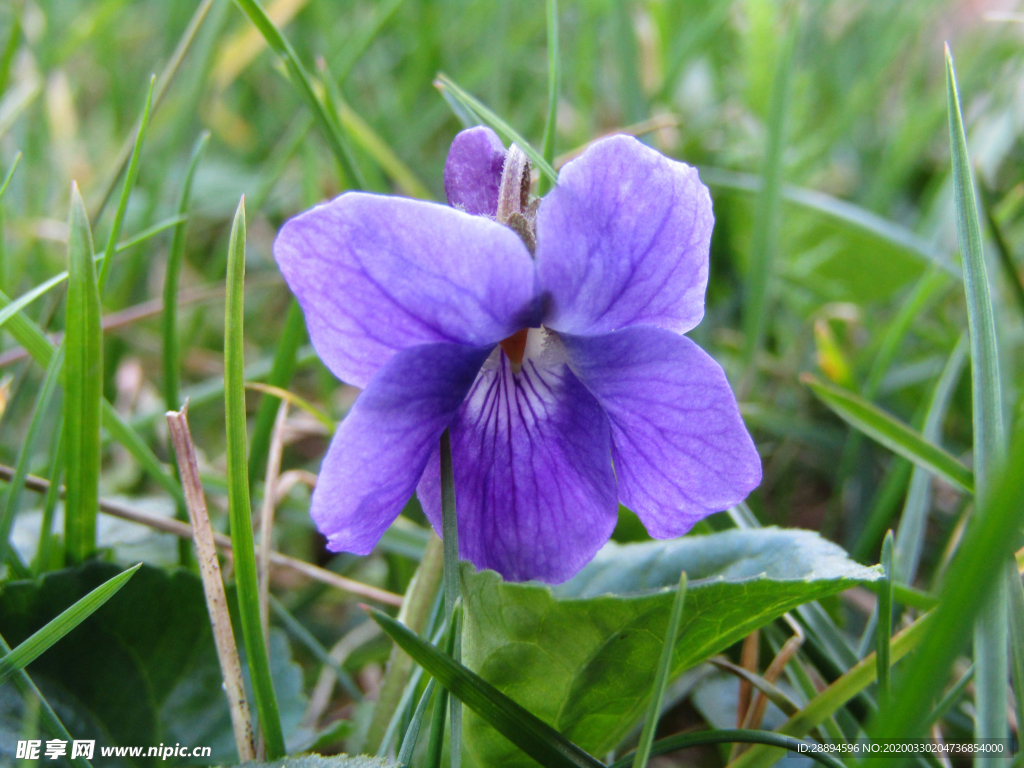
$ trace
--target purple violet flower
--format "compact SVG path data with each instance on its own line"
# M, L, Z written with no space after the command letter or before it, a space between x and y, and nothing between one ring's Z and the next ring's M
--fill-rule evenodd
M761 480L761 465L721 366L684 335L702 320L713 218L710 198L696 171L624 135L601 139L561 170L557 186L538 205L528 199L529 166L517 146L507 152L491 130L474 127L455 137L445 168L446 193L452 206L350 191L285 223L273 248L278 264L305 313L313 346L334 375L364 389L332 440L313 496L311 514L332 550L368 554L415 490L436 531L441 525L439 438L446 427L451 430L460 556L511 580L565 581L579 571L611 537L620 501L636 512L653 537L666 538L684 535L698 520L741 501Z

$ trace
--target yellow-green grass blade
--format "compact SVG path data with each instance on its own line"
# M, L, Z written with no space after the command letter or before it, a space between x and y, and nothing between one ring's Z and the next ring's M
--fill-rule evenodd
M855 393L824 381L810 374L804 374L801 379L823 403L851 425L883 445L916 464L923 467L969 493L974 493L974 477L972 472L948 452L925 439L921 434Z
M101 455L100 426L103 376L101 310L88 216L76 184L72 186L69 225L68 254L68 289L66 303L64 381L64 410L66 462L65 541L67 559L72 562L82 562L95 551Z
M4 683L11 675L27 666L90 616L119 591L143 564L139 563L102 584L80 599L26 639L10 652L0 657L0 684Z
M546 18L547 24L548 82L548 107L542 143L542 157L552 168L554 163L560 69L559 30L559 13L557 0L547 0ZM552 181L548 176L542 174L538 181L538 194L542 196L550 189Z
M238 602L243 636L257 710L265 741L268 760L277 760L285 755L285 746L261 623L251 516L246 454L246 416L244 382L244 354L243 349L245 250L246 224L243 197L236 212L229 239L225 331L225 397L229 515Z

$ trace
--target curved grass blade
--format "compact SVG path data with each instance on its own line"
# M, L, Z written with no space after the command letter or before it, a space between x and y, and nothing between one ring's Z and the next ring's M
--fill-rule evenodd
M671 669L671 664L684 604L687 585L686 572L680 574L679 584L670 614L661 656L655 679L652 696L633 762L633 768L646 768L650 756L655 733L660 716L666 687Z
M181 63L195 39L202 24L214 3L214 0L202 0L189 21L167 63L157 79L153 92L151 112L155 112L161 104L169 86L180 69ZM118 179L128 163L134 147L134 139L129 138L122 147L114 171L108 181L91 220L94 224L98 220L110 199Z
M783 691L760 675L755 673L744 667L733 663L722 657L709 659L707 662L721 669L735 675L749 683L752 687L765 694L767 698L787 716L795 714L799 710L799 706Z
M292 299L288 309L284 325L275 350L272 367L267 380L268 385L285 390L289 385L297 367L297 352L306 338L304 316L296 300ZM281 398L267 393L262 399L256 415L250 446L248 465L250 479L262 476L269 449L272 431Z
M22 157L22 152L17 152L7 173L4 178L2 183L0 183L0 198L2 198L8 187L13 177L15 171Z
M6 562L10 535L19 506L30 463L39 435L49 411L63 364L63 354L61 349L52 359L48 367L35 404L28 428L18 453L14 475L8 487L0 517L0 567Z
M756 357L764 335L770 296L773 266L778 254L782 213L782 196L783 156L786 139L786 126L796 35L795 22L786 37L779 54L771 92L763 170L763 185L755 205L749 265L744 289L745 299L743 322L744 341L742 357L746 371L744 378L745 386L749 386L756 371Z
M945 64L954 197L958 238L961 252L971 348L974 473L978 498L983 501L977 510L985 516L992 475L1000 470L1004 456L1005 441L996 329L975 194L952 56L947 45L945 49ZM993 590L991 601L979 612L974 634L976 738L1007 738L1008 648L1007 584Z
M244 286L246 222L243 196L236 212L229 240L225 332L225 390L229 515L236 584L243 636L257 709L266 744L268 760L277 760L285 755L284 741L265 643L261 626L246 458L246 412L245 408L243 334L244 322Z
M0 328L4 325L10 318L39 298L68 279L68 272L64 271L57 274L11 301L0 309ZM164 220L120 243L114 250L115 254L136 246L182 221L180 217L176 216ZM99 265L104 258L103 253L94 257L94 262Z
M13 8L10 29L3 50L0 54L0 97L2 97L7 87L12 63L20 42L22 29L21 24L21 15L23 11L23 6L15 4Z
M1005 566L1018 530L1024 519L1024 472L1006 471L983 503L985 508L974 516L944 580L938 605L930 615L928 632L920 647L903 671L900 686L894 692L889 705L881 710L870 734L877 742L889 738L912 738L922 733L930 711L929 704L934 701L947 679L947 673L955 658L966 646L971 632L972 620L991 597L1004 583ZM1019 429L1007 467L1024 467L1024 429ZM877 764L893 765L887 759Z
M386 633L444 687L527 754L547 768L597 768L603 764L585 752L474 673L437 649L383 612L363 606Z
M882 240L927 263L931 263L958 280L962 279L962 272L949 256L935 249L933 245L912 231L855 204L809 188L783 185L782 196L788 202L829 217L846 226L860 230ZM763 181L759 176L714 167L700 166L698 170L702 181L710 187L749 193L759 193L763 187Z
M744 743L770 745L809 757L828 768L845 768L842 762L830 755L815 751L815 744L768 731L745 729L724 729L702 732L676 735L659 740L652 745L652 757L690 747L713 744ZM628 768L633 754L628 754L612 764L611 768Z
M885 575L882 581L877 585L878 599L877 607L876 652L878 691L879 702L884 704L889 698L890 688L890 648L892 628L893 578L893 534L889 529L883 542L881 562Z
M0 684L6 681L11 675L27 666L90 616L119 591L143 564L138 563L97 587L27 638L14 649L0 658Z
M336 59L332 61L331 69L335 72L339 83L344 82L352 68L373 41L384 26L406 0L385 0L377 5L373 16L362 25L359 30L349 36L343 47L339 51Z
M544 157L523 138L517 131L490 109L463 89L444 73L439 73L433 84L444 93L448 93L469 113L477 116L499 134L505 142L517 144L529 158L534 167L552 183L557 183L557 173Z
M993 209L992 193L986 188L983 180L979 177L978 184L981 202L987 225L1001 263L1006 281L1010 286L1020 311L1024 314L1024 287L1009 245L1003 233L1002 229Z
M40 715L45 731L54 737L71 743L73 738L42 694L24 670L19 670L14 675L12 681L24 698L33 697L41 703ZM83 757L79 756L71 760L71 763L79 768L92 768L91 763ZM0 635L0 653L10 653L11 649L4 638Z
M554 163L560 69L558 0L547 0L547 38L548 60L548 107L542 143L542 157L552 168ZM542 196L550 189L551 179L546 175L541 175L538 181L538 195Z
M442 579L445 613L454 640L451 657L457 664L461 659L461 640L458 616L456 609L459 600L460 586L458 532L450 433L446 427L440 439L440 478L442 515L443 571ZM458 768L461 760L461 726L462 722L461 701L455 691L450 701L450 734L451 768Z
M397 757L399 765L403 768L409 768L414 754L426 708L436 687L436 682L432 677L428 682L421 696L405 734Z
M931 496L930 488L931 478L923 468L915 467L911 475L910 484L896 534L896 545L894 551L894 579L900 583L912 584L915 578L922 548L927 517ZM946 363L932 394L922 431L922 438L934 444L938 444L941 430L955 386L960 379L967 352L967 342L965 337L961 337Z
M69 275L66 309L64 380L64 411L66 459L65 545L68 559L72 562L82 562L95 550L101 449L100 427L103 377L101 311L88 217L77 186L73 184L70 204L68 252Z
M321 100L317 96L311 79L302 65L290 43L275 26L257 0L236 0L237 4L264 37L268 45L283 62L300 96L317 120L330 147L349 184L356 189L365 187L365 183L352 154L347 138L331 117Z
M972 472L961 464L948 452L924 439L922 435L855 393L830 384L810 374L802 374L801 381L811 389L817 397L845 421L898 454L970 493L974 493L974 478Z
M192 187L197 167L211 135L205 130L195 144L184 180L177 210L181 220L175 227L169 252L164 281L162 326L163 344L163 391L166 411L177 411L180 407L179 389L180 385L180 352L177 331L177 297L180 273L184 258L187 224L187 216L190 204Z
M138 174L141 149L148 127L152 108L153 92L156 80L155 75L150 77L150 83L129 161L120 199L117 207L100 268L98 282L98 289L101 295L108 278L112 263L112 258L124 220L130 195L135 185Z

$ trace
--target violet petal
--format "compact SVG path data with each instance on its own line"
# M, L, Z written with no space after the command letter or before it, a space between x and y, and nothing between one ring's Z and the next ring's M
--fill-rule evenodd
M703 315L713 217L709 193L692 167L667 158L629 136L615 136L600 140L561 170L558 183L541 203L537 219L537 257L540 286L549 304L544 324L556 330L576 334L599 334L637 324L650 324L683 333L698 324Z
M397 351L425 343L452 342L473 345L493 344L531 322L535 311L535 266L523 242L509 229L481 217L473 217L446 206L414 200L348 192L285 223L274 245L274 255L284 276L303 309L313 346L324 363L341 379L362 388Z
M411 496L427 462L442 433L458 409L490 351L488 347L472 347L443 343L417 346L397 353L376 374L339 426L323 462L311 503L311 517L328 540L330 550L368 554Z
M447 199L451 206L460 208L469 214L494 217L497 209L499 188L506 150L497 134L488 127L478 126L461 131L454 139L449 150L444 169L444 180Z
M761 481L761 462L739 412L737 404L721 366L689 338L649 326L629 328L602 336L584 337L561 335L571 367L603 407L611 423L614 461L620 501L635 511L655 539L684 535L698 520L742 501Z
M507 357L499 352L484 366L467 399L451 425L460 555L480 568L492 568L510 581L535 579L557 584L573 576L609 538L618 518L608 421L598 404L563 363L526 360L520 374L512 374ZM416 491L426 513L439 534L441 525L439 455L435 449Z

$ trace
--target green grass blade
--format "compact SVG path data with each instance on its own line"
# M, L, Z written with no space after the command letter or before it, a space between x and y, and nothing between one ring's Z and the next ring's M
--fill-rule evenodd
M364 696L351 677L320 643L305 626L300 623L274 596L270 595L269 601L272 612L290 634L311 652L318 662L330 668L335 674L339 683L348 695L355 701L362 701Z
M983 180L979 178L979 191L986 222L998 255L1006 281L1010 287L1020 311L1024 314L1024 287L1009 245L993 209L993 203L990 192L986 189Z
M926 440L922 435L871 403L854 393L826 382L810 374L803 374L801 379L825 404L848 423L898 454L970 493L974 493L974 478L972 472L943 449Z
M23 6L15 4L12 10L11 26L3 50L0 54L0 98L5 93L9 79L12 62L18 49L21 38L21 17Z
M11 675L27 666L90 616L119 591L143 564L139 563L102 584L80 599L26 639L14 649L0 658L0 684L6 681Z
M55 425L52 440L48 465L49 469L47 476L49 483L43 502L43 511L40 529L35 565L35 572L37 576L49 569L51 562L50 549L51 551L53 522L58 501L60 496L61 478L64 466L63 439L64 441L63 418L59 417Z
M613 20L612 30L614 57L618 76L619 94L619 107L626 123L636 123L642 119L647 111L639 69L640 65L638 47L631 12L632 4L622 0L613 0L611 11Z
M122 190L101 264L98 281L98 289L101 295L106 282L112 265L112 258L123 224L130 196L137 180L141 150L148 127L151 114L155 76L151 76L146 98L129 161Z
M180 273L184 259L187 225L187 215L190 204L192 187L197 167L207 145L210 136L209 132L204 132L195 144L184 180L177 210L182 220L175 227L169 252L164 281L162 326L163 344L162 352L163 364L163 391L166 411L177 411L180 407L179 389L180 385L180 352L177 331L177 298Z
M633 768L646 768L649 759L657 725L660 718L664 695L671 669L671 665L684 604L687 584L686 573L682 572L671 611L653 688L652 696L633 762Z
M18 151L15 156L8 171L0 185L0 198L1 200L8 187L13 177L15 171L22 157L22 153Z
M178 41L171 55L156 81L152 99L152 112L156 112L165 97L168 88L180 70L182 61L194 42L202 25L214 3L214 0L202 0L190 20ZM134 139L128 139L122 147L113 172L105 186L91 220L94 224L98 220L110 199L120 175L124 172L134 148Z
M1024 587L1021 583L1020 576L1013 564L1008 564L1007 580L1009 596L1008 614L1009 612L1011 667L1017 713L1024 713Z
M47 417L63 364L63 355L59 353L53 357L44 377L34 408L27 431L19 449L14 474L8 487L0 517L0 567L6 562L10 535L19 506L24 488L24 483L40 432Z
M13 675L13 682L24 698L33 697L41 703L40 716L45 731L55 738L71 743L73 738L42 694L29 677L22 669ZM83 757L78 757L70 762L78 768L92 768L91 763ZM4 638L0 635L0 653L10 653L11 649Z
M894 538L890 529L883 540L881 563L885 574L884 579L877 585L878 599L877 609L878 613L876 632L876 653L878 692L879 702L884 704L890 696L890 647L892 631L893 575L893 548Z
M947 46L945 52L947 96L954 196L958 238L961 254L971 348L972 382L974 472L978 498L982 500L978 510L985 515L991 475L1000 469L1005 448L1001 390L996 329L975 194L952 56ZM990 601L978 614L974 635L975 681L975 738L1005 738L1007 734L1008 621L1006 585L1000 575L1001 588L994 589Z
M76 185L72 185L69 225L68 254L69 274L66 310L64 381L64 420L66 431L66 470L65 535L66 554L71 562L82 562L95 551L101 450L100 430L103 377L101 311L88 217Z
M755 206L749 264L745 287L743 324L744 342L742 357L747 370L745 377L748 387L756 368L756 356L764 336L774 262L778 256L782 211L782 197L783 157L786 140L786 121L789 103L790 84L796 35L795 23L781 48L770 96L764 161L762 171L763 185Z
M829 754L814 751L815 744L767 731L744 729L724 729L693 733L681 734L664 738L654 743L651 755L655 756L694 746L737 743L769 745L807 756L828 768L845 768L842 762ZM612 764L611 768L628 768L633 755L628 754Z
M291 45L269 18L257 0L236 0L237 4L259 31L275 54L281 59L301 97L316 119L349 185L355 188L365 188L365 183L354 159L346 137L317 95L310 77L301 63Z
M403 768L407 768L411 765L426 709L436 686L436 682L432 677L428 682L421 696L405 734L397 757L399 765Z
M962 279L962 272L947 254L939 251L927 240L899 224L884 218L865 208L822 192L808 188L784 185L782 189L783 198L789 203L822 215L844 226L875 237L921 261L939 268L948 275L958 280ZM714 167L700 166L698 170L702 181L712 188L747 193L760 193L764 186L763 180L756 175L737 172Z
M0 309L0 328L4 325L9 319L55 287L61 284L68 279L68 272L64 271L57 274L11 301ZM162 221L122 242L115 248L114 253L118 253L140 244L182 221L180 217L176 216ZM104 258L104 254L94 256L94 262L100 264Z
M926 729L931 727L934 723L938 722L959 699L963 694L973 678L975 669L973 665L968 668L957 682L950 689L936 705L926 719L925 724Z
M266 744L268 760L275 760L284 756L285 750L277 704L261 625L246 458L246 421L243 342L245 253L246 222L243 197L235 215L229 240L225 332L225 396L229 514L237 593L243 635L257 709Z
M499 134L505 142L517 144L529 158L533 166L552 183L557 183L557 173L538 151L529 144L517 131L490 109L463 89L444 73L439 73L434 84L444 93L448 93L469 113L477 116Z
M266 384L283 389L287 389L297 368L297 352L306 339L305 323L303 313L297 302L293 299L289 306L284 325L275 350L271 371L266 380ZM250 481L262 476L269 449L274 424L281 399L271 394L264 394L255 418L249 453L248 466Z
M899 583L912 584L915 578L924 540L924 536L931 496L931 479L928 473L919 467L914 467L896 535L895 558L895 578ZM949 358L933 390L922 430L922 437L930 443L939 445L942 427L954 389L961 376L967 353L967 342L965 337L961 337Z
M385 0L376 6L373 16L354 33L349 38L340 50L336 59L332 61L331 69L335 74L339 83L344 82L353 67L397 10L404 4L405 0Z
M441 768L443 750L446 715L448 709L449 691L443 685L438 691L437 699L434 705L428 742L426 762L426 768ZM456 638L456 629L454 621L446 621L444 640L444 652L449 659L453 657Z
M460 585L458 533L450 432L445 428L440 440L440 474L442 517L443 563L443 590L446 619L451 627L454 640L452 658L457 662L461 660L461 639L456 612L456 606L459 600ZM451 767L458 768L461 760L461 703L456 692L450 702L450 733Z
M472 709L482 718L531 757L547 768L570 767L597 768L603 764L582 750L548 725L513 701L477 675L381 611L366 607L369 614L393 640L455 697Z
M548 107L542 143L542 157L552 168L554 163L560 72L559 29L559 13L557 0L547 0L547 41L548 63ZM538 193L541 197L550 189L551 179L542 173L538 181Z
M982 503L984 507L974 517L944 580L938 605L930 615L928 631L921 645L903 671L900 685L894 692L889 706L882 709L870 734L877 741L892 738L910 738L922 735L931 702L935 700L948 678L948 669L967 644L974 618L997 590L1003 586L1006 564L1012 552L1011 546L1024 519L1024 473L1008 470ZM1024 467L1024 428L1017 432L1008 467ZM887 759L877 764L893 765Z

